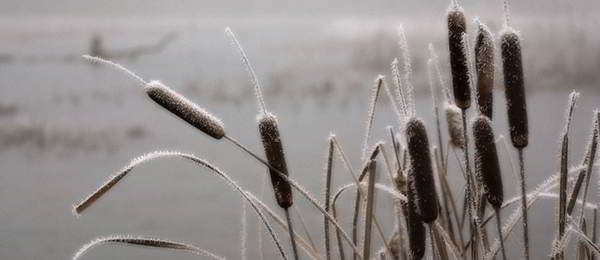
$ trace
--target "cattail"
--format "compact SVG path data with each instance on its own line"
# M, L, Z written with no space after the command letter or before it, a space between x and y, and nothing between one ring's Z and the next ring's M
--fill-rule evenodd
M449 135L450 143L455 147L460 148L464 148L464 139L461 110L455 105L445 102L445 110Z
M425 227L419 216L416 211L417 206L415 202L417 202L414 189L410 188L413 186L409 179L407 194L407 201L405 213L406 213L406 217L409 247L410 259L416 260L423 258L425 252L426 236L426 232Z
M480 112L491 120L493 112L493 99L494 77L494 46L493 35L484 23L479 23L479 27L475 45L475 61L477 78L478 103Z
M144 89L149 97L164 108L198 129L210 136L216 139L224 138L225 134L223 123L218 119L183 96L158 81L151 81L145 85Z
M473 132L475 148L477 154L476 159L477 171L486 193L487 201L496 209L500 208L503 202L503 187L501 174L493 129L492 130L491 122L486 116L480 116L473 122Z
M450 62L454 96L456 105L460 108L464 110L468 109L471 105L470 78L466 49L464 46L463 36L466 32L466 20L462 9L456 6L449 8L447 15Z
M507 104L510 134L513 146L520 149L528 146L528 122L524 84L523 69L519 34L511 29L507 27L501 36L501 47L506 98Z
M422 221L426 223L431 223L437 218L438 212L438 205L432 165L427 134L424 123L420 119L412 118L407 122L406 131L407 145L410 157L410 169L408 175L408 179L409 189L414 189L416 203L415 208Z
M277 124L277 118L272 114L268 113L266 114L261 114L258 119L258 126L268 163L281 172L287 175L288 174L286 162L279 131ZM285 209L289 208L293 203L292 193L290 184L285 180L273 169L269 169L271 180L274 190L276 200L279 206Z

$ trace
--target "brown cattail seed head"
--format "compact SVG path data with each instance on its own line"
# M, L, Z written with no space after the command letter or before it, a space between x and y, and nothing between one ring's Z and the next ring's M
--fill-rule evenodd
M225 134L223 123L218 119L183 96L158 81L152 81L145 85L145 91L150 98L158 104L183 120L210 136L216 139L224 138Z
M462 149L464 146L464 139L461 110L453 104L445 103L445 110L448 130L450 142L453 146Z
M416 212L416 208L415 201L416 203L415 191L411 187L412 185L409 180L409 188L407 192L407 201L405 213L406 213L407 225L410 259L416 260L423 258L425 252L426 236L426 231L422 221L419 216Z
M272 114L268 113L269 114L260 115L258 119L258 126L268 163L276 169L288 176L287 166L277 122L277 118ZM289 208L293 203L292 193L290 184L273 169L269 169L272 184L278 205L283 208Z
M428 139L426 129L424 124L420 119L412 118L406 124L406 130L407 145L410 158L410 168L408 174L408 179L409 189L413 189L415 197L415 208L417 213L423 222L430 223L434 221L438 215L438 207L435 183L434 182Z
M514 30L508 29L501 35L501 43L505 91L506 96L510 133L513 146L520 149L528 146L528 122L524 84L522 60L520 41L518 34Z
M494 77L494 45L493 36L485 24L479 24L479 28L475 45L475 58L477 77L477 85L479 109L481 113L491 119L492 119L493 109L493 99Z
M463 36L466 32L466 22L464 14L462 10L457 8L452 8L447 14L449 45L450 61L454 96L456 105L460 108L464 110L469 108L471 104L470 81L470 75L468 65L466 49L464 46Z
M491 125L491 121L485 116L480 116L473 122L473 133L476 153L475 164L477 168L478 176L485 190L488 202L497 209L499 209L503 202L503 186L500 168L493 130Z

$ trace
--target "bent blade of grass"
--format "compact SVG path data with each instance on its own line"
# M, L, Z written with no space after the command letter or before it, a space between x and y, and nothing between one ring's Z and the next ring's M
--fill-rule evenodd
M98 238L81 247L74 255L71 259L75 260L79 259L88 251L98 246L106 244L122 244L132 246L139 246L187 252L195 255L208 257L212 259L216 259L221 260L226 258L217 255L207 250L188 244L180 242L156 238L151 238L139 236L121 235L110 235L110 236Z
M160 158L171 157L177 157L189 160L197 164L210 170L210 172L217 175L236 190L244 199L250 203L253 209L257 214L267 229L282 258L287 259L280 242L264 215L247 195L245 190L240 186L228 175L208 162L191 154L169 151L155 151L136 158L130 162L130 164L125 167L96 190L82 201L74 206L74 213L80 214L87 208L97 201L101 196L105 194L129 173L134 168L139 164Z

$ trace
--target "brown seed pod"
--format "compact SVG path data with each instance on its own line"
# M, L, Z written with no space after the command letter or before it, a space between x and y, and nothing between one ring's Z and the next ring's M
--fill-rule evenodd
M471 104L470 79L466 49L464 45L463 36L466 32L466 22L464 14L460 8L453 8L448 11L447 15L450 61L454 96L456 105L460 108L464 110L469 108Z
M158 104L183 120L210 136L216 139L224 138L225 134L223 123L218 119L183 96L158 81L151 81L143 87L149 97Z
M434 182L432 165L427 134L424 122L416 118L410 118L406 125L406 130L407 145L410 158L410 168L408 174L408 179L409 189L413 189L416 203L415 204L416 213L420 216L422 221L426 223L431 223L438 217L438 206L435 183Z
M507 104L507 111L509 123L509 128L512 142L514 147L521 149L528 145L528 121L524 83L522 59L520 41L518 34L514 30L508 29L501 34L501 47L505 88L505 92Z
M267 113L269 114L261 114L258 119L258 126L268 163L287 176L288 175L287 166L277 123L277 119L273 114ZM277 172L272 169L269 169L272 184L277 202L280 207L286 209L292 206L293 202L291 187L289 183L280 176Z
M473 122L473 132L476 154L475 161L476 169L479 178L485 190L487 200L495 209L499 209L503 202L503 188L502 179L498 157L493 129L491 125L491 121L485 116L480 116Z
M423 258L425 252L426 242L426 232L425 227L419 216L416 211L416 198L414 189L410 188L412 186L409 180L408 186L406 210L404 210L406 217L409 247L410 259L416 260Z
M475 61L477 77L477 85L479 109L481 113L491 119L492 119L493 109L493 99L494 77L494 42L492 33L489 30L486 25L480 23L476 40L474 52L475 52Z

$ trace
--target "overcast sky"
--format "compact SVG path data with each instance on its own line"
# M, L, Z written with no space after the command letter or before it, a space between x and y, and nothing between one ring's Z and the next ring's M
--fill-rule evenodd
M0 0L0 15L5 16L37 15L56 16L66 15L71 16L117 17L178 16L187 17L201 15L285 15L318 15L341 14L364 15L393 14L405 14L444 9L448 4L449 0L304 0L217 0L211 1L203 0L98 0ZM580 12L599 11L600 1L596 0L527 0L525 1L512 1L513 8L523 12L555 11ZM460 1L470 8L485 8L502 9L502 0L470 0L468 1Z

